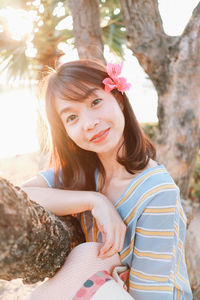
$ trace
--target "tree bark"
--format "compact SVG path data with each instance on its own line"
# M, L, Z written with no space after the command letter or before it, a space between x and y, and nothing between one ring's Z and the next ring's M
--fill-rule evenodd
M196 208L194 208L194 215L186 235L186 240L185 255L188 272L190 280L190 284L193 292L193 300L199 300L200 298L200 270L198 266L200 265L200 236L198 231L200 226L200 207Z
M59 218L48 212L36 202L30 200L25 193L19 187L15 187L5 179L0 178L0 235L1 239L0 248L0 279L9 280L18 278L22 278L24 284L32 284L43 280L47 277L52 277L61 267L64 263L67 256L72 249L77 245L85 241L84 235L77 220L71 216L68 216Z
M69 0L69 6L73 19L73 30L75 39L75 43L78 51L79 57L82 58L94 59L99 60L105 64L105 61L103 53L103 44L101 36L100 20L99 7L99 0Z
M190 180L192 176L200 143L200 72L200 36L199 32L200 24L200 3L196 8L182 36L178 37L170 37L165 34L163 28L161 18L159 13L157 0L121 0L121 7L126 28L127 38L131 49L141 65L152 81L158 93L158 115L159 123L156 141L158 153L158 158L166 167L180 188L182 197L186 198L188 194Z

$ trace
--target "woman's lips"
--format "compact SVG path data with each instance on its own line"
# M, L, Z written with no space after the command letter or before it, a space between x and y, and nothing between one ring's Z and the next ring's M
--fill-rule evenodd
M101 131L97 134L93 136L90 140L92 142L98 143L99 142L103 141L107 136L109 132L110 128L105 129L107 130L103 130Z

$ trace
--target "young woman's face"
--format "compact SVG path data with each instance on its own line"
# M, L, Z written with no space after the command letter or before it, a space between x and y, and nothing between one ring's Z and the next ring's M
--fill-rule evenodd
M94 94L90 95L84 102L60 100L62 99L56 99L56 109L61 118L67 133L74 142L77 145L81 148L86 150L95 152L98 154L109 153L113 153L113 151L118 150L123 140L123 134L125 122L123 112L122 114L122 109L115 98L111 93L107 93L102 89L97 89Z

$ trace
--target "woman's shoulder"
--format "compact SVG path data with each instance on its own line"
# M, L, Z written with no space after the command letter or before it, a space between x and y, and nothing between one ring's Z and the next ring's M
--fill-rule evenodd
M160 163L151 159L150 159L145 169L148 168L152 168L158 166Z
M169 173L164 165L158 162L154 161L151 160L147 166L140 174L138 177L138 182L140 182L139 186L144 193L149 193L153 195L155 193L159 193L163 192L164 193L168 193L169 189L170 191L174 190L177 193L179 190L173 179Z
M139 176L137 183L138 184L136 190L132 192L138 195L138 203L137 201L138 209L138 215L141 215L146 207L154 208L167 207L165 206L176 207L176 202L179 197L180 192L178 187L175 183L173 179L170 175L165 166L159 163L153 163L143 172Z
M161 163L157 161L150 160L148 165L147 166L144 170L144 174L146 170L147 174L149 174L149 178L158 183L163 181L163 180L170 183L175 183L173 179L165 166Z
M52 187L53 189L54 185L54 182L55 170L52 168L49 169L40 171L38 174L38 176L42 178L46 183L49 186L47 187Z
M55 175L54 169L49 169L47 170L39 171L37 175L25 181L21 186L22 187L49 187L53 188L54 186L54 173Z

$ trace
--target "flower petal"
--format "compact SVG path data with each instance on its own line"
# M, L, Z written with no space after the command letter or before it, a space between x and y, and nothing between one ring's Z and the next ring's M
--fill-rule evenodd
M123 60L120 64L116 64L110 63L107 64L107 71L108 75L112 78L118 77L120 75L122 68L123 64Z
M126 78L122 77L120 77L117 85L117 89L121 92L123 93L124 92L130 89L131 85L130 83L127 83Z
M116 83L110 78L105 78L103 81L103 82L105 85L104 90L107 92L109 92L115 88L116 88Z

